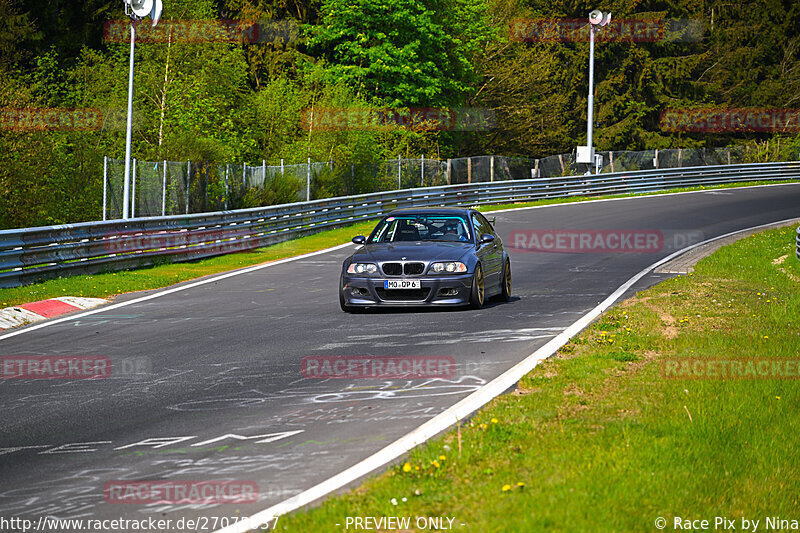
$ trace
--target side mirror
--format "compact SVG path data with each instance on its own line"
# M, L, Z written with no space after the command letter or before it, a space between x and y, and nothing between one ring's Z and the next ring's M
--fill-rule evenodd
M366 237L361 235L357 236L355 236L352 240L353 243L359 245L364 245L366 241Z
M482 233L479 240L479 244L491 243L496 239L493 235L486 233L483 234Z

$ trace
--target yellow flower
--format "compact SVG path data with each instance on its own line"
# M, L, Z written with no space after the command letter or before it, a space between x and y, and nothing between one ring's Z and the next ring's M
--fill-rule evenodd
M406 462L402 467L404 472L410 472L412 468L410 464L411 463Z
M432 463L434 467L438 468L440 467L440 463L438 461L434 460Z
M446 460L446 456L444 455L440 455L439 458L439 460L443 461Z
M495 424L498 423L498 419L497 418L493 418L492 417L491 422Z
M517 485L520 489L521 491L524 488L525 484L526 483L520 482L518 482Z
M502 491L509 491L511 488L512 487L508 484L507 484L502 487Z

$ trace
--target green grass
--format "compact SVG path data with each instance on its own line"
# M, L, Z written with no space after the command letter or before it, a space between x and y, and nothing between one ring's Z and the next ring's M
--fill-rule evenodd
M108 298L118 294L160 288L204 276L311 252L344 243L357 234L368 234L374 226L374 220L337 229L321 232L317 234L255 250L191 262L169 263L136 270L61 278L20 287L0 289L0 308L61 296L75 296ZM557 198L530 202L478 207L483 212L534 206L569 203L589 200L617 198L678 192L770 184L775 181L762 181L736 184L728 184L712 187L697 187L649 193L628 194L593 197L581 197Z
M619 304L519 382L517 392L498 397L461 427L412 451L406 459L347 494L333 497L317 507L280 518L278 531L341 531L346 516L455 516L456 531L654 531L657 517L669 519L668 532L674 516L714 520L715 515L736 518L738 529L741 517L761 520L760 531L767 515L794 519L800 506L799 389L797 380L677 380L664 378L660 365L667 360L753 358L800 358L800 265L794 255L794 227L759 234L723 248L697 265L694 274L670 279Z

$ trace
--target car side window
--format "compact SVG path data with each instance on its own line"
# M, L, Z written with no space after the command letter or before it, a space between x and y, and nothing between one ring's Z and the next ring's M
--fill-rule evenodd
M495 231L493 227L489 221L481 214L477 213L479 220L481 220L484 225L484 226L489 230L485 232L490 234L495 235Z
M481 234L488 233L494 235L494 232L489 223L478 213L473 213L472 216L473 225L474 225L476 233L476 243Z

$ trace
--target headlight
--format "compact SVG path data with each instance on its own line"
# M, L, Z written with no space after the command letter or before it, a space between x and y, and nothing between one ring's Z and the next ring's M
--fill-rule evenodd
M438 262L432 264L430 268L430 273L462 273L467 272L467 268L465 264L460 262Z
M350 274L372 274L377 272L377 267L375 264L367 263L354 263L348 266L347 272Z

